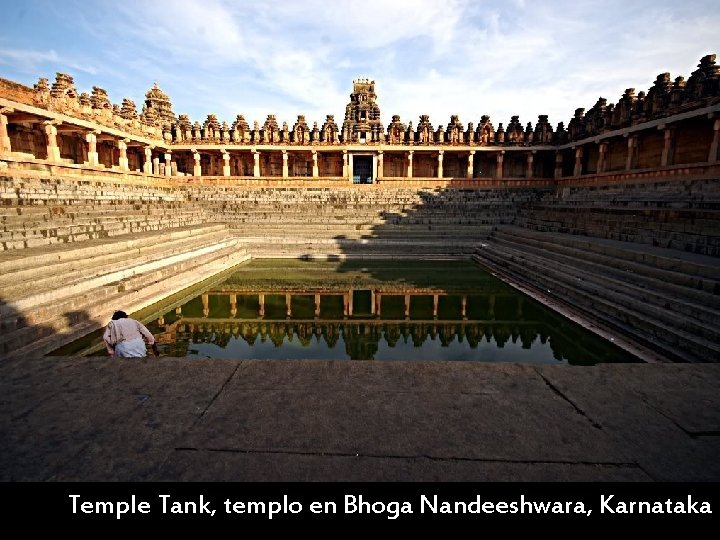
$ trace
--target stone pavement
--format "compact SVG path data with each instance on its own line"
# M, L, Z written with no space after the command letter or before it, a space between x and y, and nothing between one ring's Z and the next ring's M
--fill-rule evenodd
M41 357L0 360L0 481L551 481L664 481L717 482L720 478L720 364L635 364L580 366L433 362L188 360L168 358L112 361L103 357Z

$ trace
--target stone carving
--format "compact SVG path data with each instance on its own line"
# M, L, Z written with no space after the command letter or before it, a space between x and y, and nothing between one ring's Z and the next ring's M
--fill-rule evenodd
M456 145L464 143L464 128L462 124L459 119L459 115L452 115L446 131L447 137L447 143Z
M505 131L503 125L503 123L499 123L498 129L495 133L495 142L498 144L504 144L505 140Z
M720 82L720 67L715 64L716 57L715 53L703 57L698 65L698 69L692 73L687 82L686 87L686 96L691 100L701 100L707 97L714 97L717 102L720 92L719 84Z
M161 90L156 81L153 86L146 94L145 107L149 110L153 110L157 119L162 123L166 123L173 124L176 120L175 116L172 110L172 105L168 96Z
M203 125L203 130L204 134L203 139L213 141L217 141L221 139L221 126L215 114L209 114L206 119Z
M672 91L672 85L670 77L670 73L666 72L658 75L652 87L648 92L647 96L648 104L648 111L651 115L656 116L662 113L666 108L670 101L670 95Z
M239 114L236 118L232 125L232 130L237 134L236 139L238 143L246 143L250 141L250 129L248 124L243 115Z
M568 131L570 140L576 140L585 136L585 129L584 114L585 108L577 108L575 111L574 117L571 119L568 125Z
M407 128L406 135L406 140L408 144L414 144L415 142L415 133L413 129L412 121L410 121Z
M121 105L120 114L121 117L127 120L134 120L138 118L137 110L135 102L127 98L124 98ZM187 118L187 116L184 117Z
M276 119L276 115L272 114L268 114L266 120L263 125L262 132L262 139L264 143L269 144L280 143L280 138L279 127Z
M293 142L296 144L309 144L310 138L309 128L305 119L305 115L298 115L297 120L293 127Z
M483 115L477 129L476 134L476 138L481 146L486 146L495 141L496 140L494 127L490 121L490 117L487 115Z
M387 142L391 144L402 144L405 139L405 135L406 127L400 120L400 115L392 115L392 122L388 125L387 130Z
M380 135L383 131L379 106L376 102L375 81L367 79L358 79L353 82L353 91L350 95L350 101L346 106L345 116L342 128L343 142L358 142L362 140L366 142L379 142Z
M312 144L316 144L320 142L320 132L316 121L313 124L313 128L311 132L311 142Z
M548 115L539 115L538 120L533 133L533 138L532 140L534 144L551 144L553 140L553 131L552 127L548 121Z
M72 76L58 72L52 85L41 77L29 92L32 104L38 107L122 130L129 134L166 139L169 135L173 142L194 141L198 143L231 142L238 144L311 144L334 144L355 142L400 144L505 145L558 144L562 141L573 141L670 115L720 103L720 66L716 66L716 56L712 54L703 57L688 79L679 76L672 80L669 73L659 73L648 92L628 88L615 105L601 97L586 113L584 108L577 109L567 128L561 122L554 133L545 116L541 115L533 130L529 123L523 128L516 116L512 117L506 131L500 127L495 131L486 114L476 127L470 122L465 131L457 115L452 115L449 123L434 130L427 115L421 115L416 130L410 121L406 127L396 115L386 129L382 126L374 81L367 79L355 79L341 128L336 124L332 115L328 115L321 128L315 121L311 130L301 114L291 131L285 121L281 130L274 116L261 127L256 123L252 130L240 114L228 128L228 122L220 122L214 115L201 126L184 115L176 118L169 98L156 83L146 94L140 115L133 100L124 99L121 105L112 105L104 88L93 86L91 92L77 93Z
M434 130L432 125L429 120L429 115L420 115L420 120L418 124L417 131L417 135L416 139L419 144L434 144Z
M334 115L327 115L326 120L322 126L321 131L321 142L328 144L335 144L339 143L339 139L338 134L339 129L337 125L334 120Z
M505 137L505 141L511 144L520 144L524 143L524 134L522 125L519 120L519 116L516 115L511 117L511 120L507 127Z

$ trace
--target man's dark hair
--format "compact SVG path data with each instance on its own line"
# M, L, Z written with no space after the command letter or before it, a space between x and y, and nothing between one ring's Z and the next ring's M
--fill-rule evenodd
M112 316L112 320L118 320L123 318L127 318L129 316L123 311L115 311Z

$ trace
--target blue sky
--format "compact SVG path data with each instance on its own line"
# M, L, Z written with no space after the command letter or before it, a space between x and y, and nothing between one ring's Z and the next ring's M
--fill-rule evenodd
M374 79L384 125L396 114L416 125L420 114L429 114L433 125L446 125L453 113L464 123L476 123L487 113L496 127L518 114L522 123L536 122L539 114L548 114L551 123L568 122L577 107L589 108L602 96L615 103L627 87L646 91L660 72L688 77L704 54L720 53L720 13L716 0L413 0L279 0L275 1L185 0L119 1L81 0L0 0L0 76L32 86L40 76L53 80L57 71L73 75L77 90L90 92L93 85L105 88L114 104L128 96L141 108L145 93L155 81L171 98L175 114L185 113L202 123L210 112L229 123L240 113L252 124L272 113L292 127L299 113L320 126L329 113L341 124L354 78Z

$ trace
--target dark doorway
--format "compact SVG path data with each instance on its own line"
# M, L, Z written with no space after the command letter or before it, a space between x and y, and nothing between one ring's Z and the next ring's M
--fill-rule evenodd
M373 179L372 169L373 167L373 160L372 156L353 156L353 184L373 184Z

